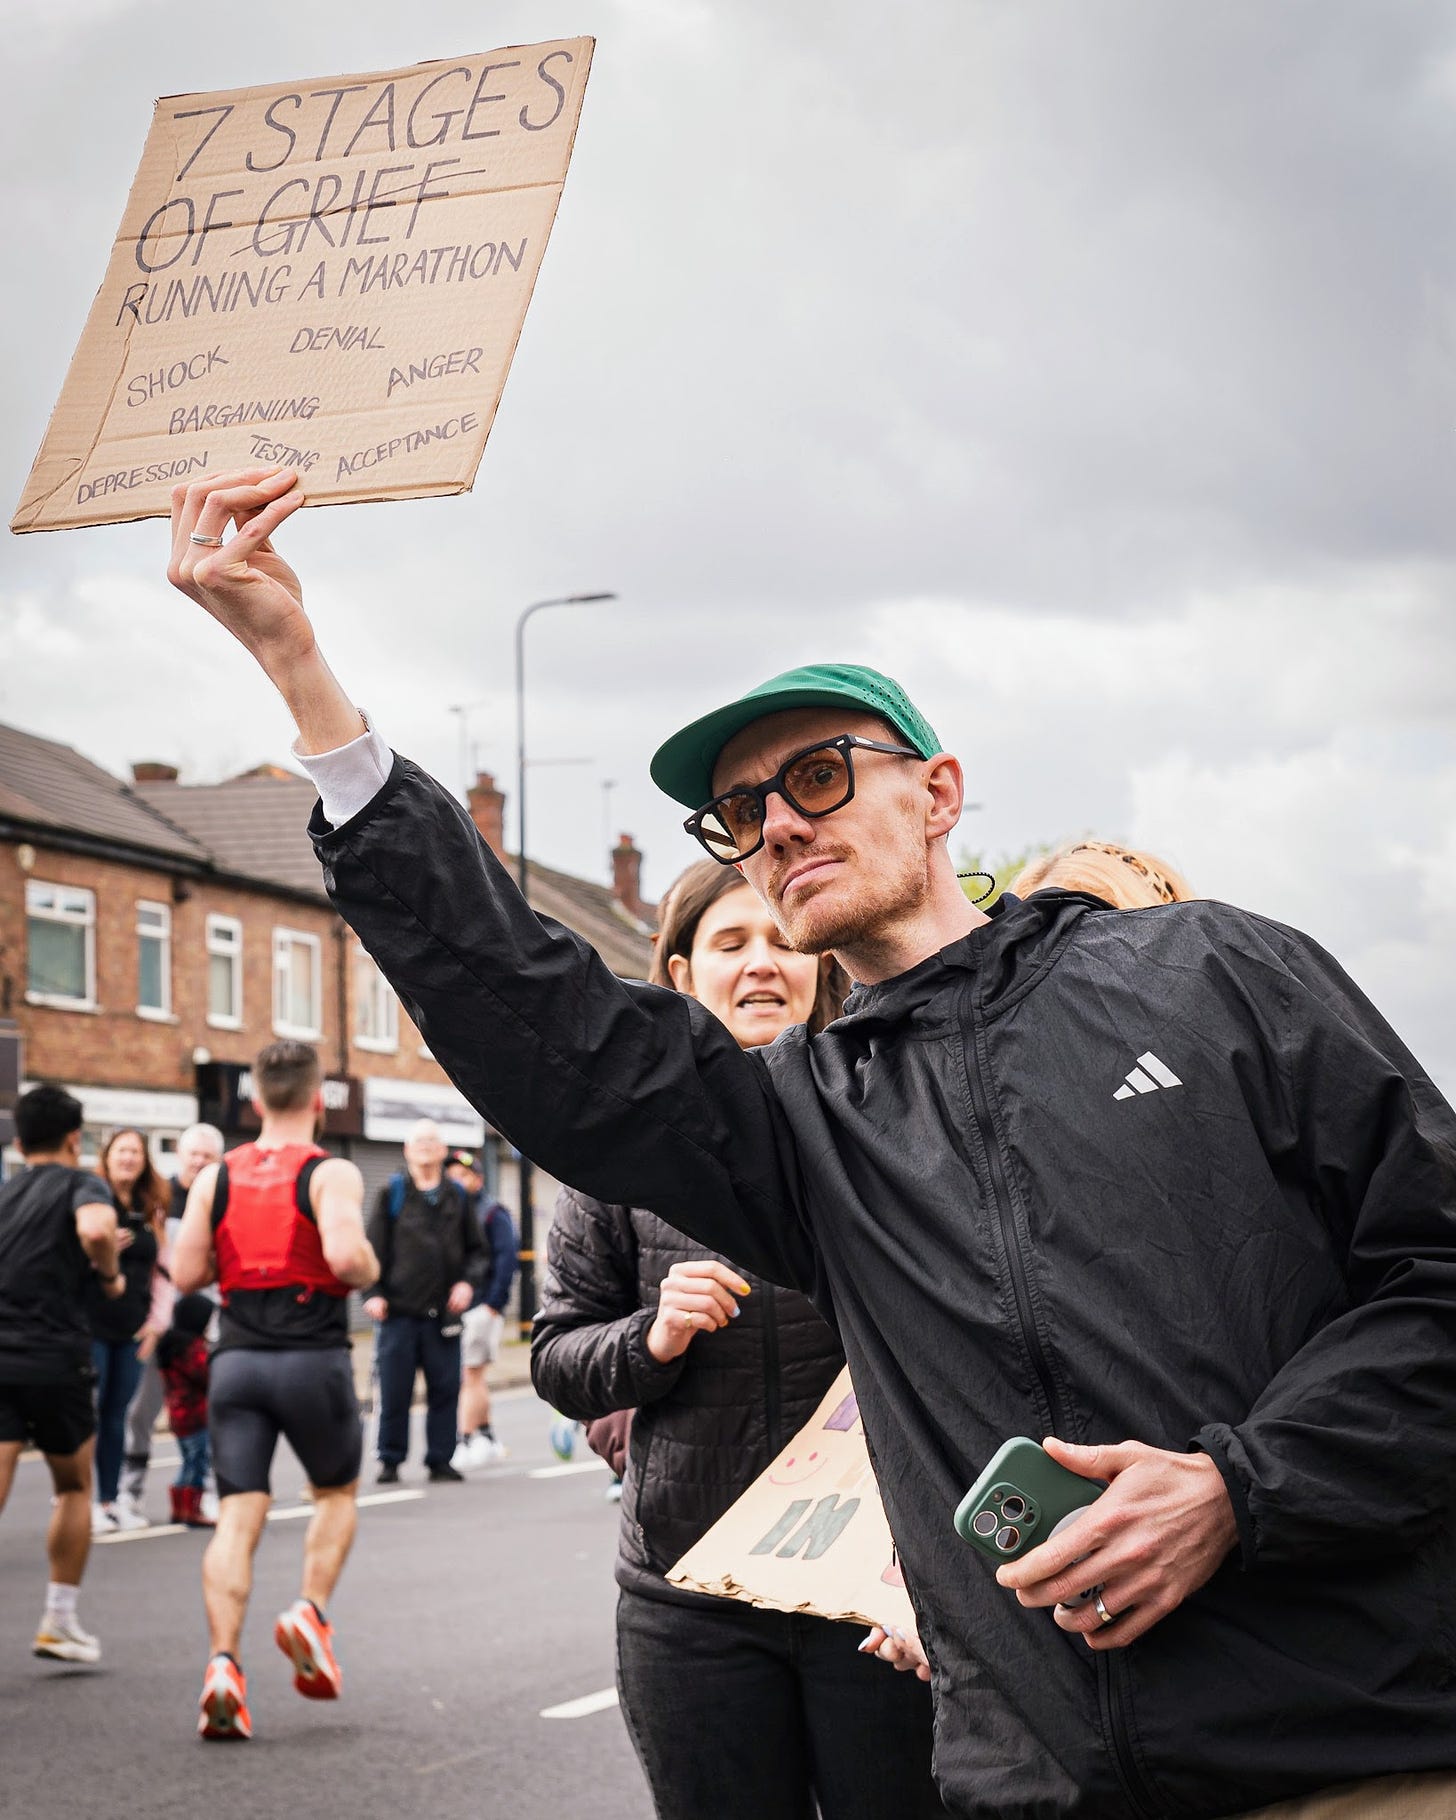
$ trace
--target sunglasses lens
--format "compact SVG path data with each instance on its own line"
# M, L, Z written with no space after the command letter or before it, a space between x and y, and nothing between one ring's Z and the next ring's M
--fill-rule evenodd
M795 760L785 773L784 781L785 793L796 807L807 815L822 815L842 806L850 794L850 773L847 758L837 747L824 747L805 754Z
M726 803L719 803L703 814L698 824L698 839L713 857L725 861L737 859L741 853L754 845L758 838L752 812L758 808L754 798L735 798ZM745 803L750 811L747 816L734 816L731 805Z

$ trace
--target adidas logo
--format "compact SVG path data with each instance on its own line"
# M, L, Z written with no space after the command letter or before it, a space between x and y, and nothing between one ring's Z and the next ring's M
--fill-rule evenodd
M1124 1100L1138 1095L1152 1093L1159 1089L1180 1087L1183 1082L1158 1058L1150 1051L1137 1057L1137 1065L1127 1075L1124 1083L1114 1094L1114 1100Z

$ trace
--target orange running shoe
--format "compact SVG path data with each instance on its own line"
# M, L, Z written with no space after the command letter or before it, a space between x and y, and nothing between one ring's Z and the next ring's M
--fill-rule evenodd
M339 1697L342 1686L342 1674L332 1647L333 1627L322 1618L311 1601L300 1598L277 1618L274 1635L278 1647L292 1660L295 1670L294 1686L297 1692L308 1698L331 1700Z
M202 1738L212 1740L246 1740L252 1737L251 1719L246 1703L246 1683L241 1667L227 1654L218 1654L211 1658L206 1667L200 1705L198 1731Z

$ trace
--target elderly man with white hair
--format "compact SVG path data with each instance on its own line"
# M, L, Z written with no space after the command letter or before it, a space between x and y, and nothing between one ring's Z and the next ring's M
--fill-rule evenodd
M212 1124L198 1123L185 1130L178 1140L166 1231L167 1243L160 1258L149 1317L143 1328L139 1355L143 1360L143 1372L127 1411L122 1475L117 1502L118 1527L125 1530L148 1526L144 1508L153 1434L164 1399L164 1388L154 1355L156 1344L170 1319L172 1296L166 1271L169 1252L186 1205L188 1192L202 1169L221 1161L225 1146L222 1133Z
M450 1462L456 1443L456 1406L460 1382L462 1315L474 1298L486 1261L481 1235L464 1189L444 1175L446 1145L433 1121L420 1120L402 1147L405 1167L378 1192L367 1233L380 1261L380 1277L364 1304L366 1314L379 1323L377 1361L380 1396L378 1440L379 1484L395 1483L408 1452L410 1406L417 1373L423 1371L426 1385L425 1463L432 1482L459 1481L463 1476Z

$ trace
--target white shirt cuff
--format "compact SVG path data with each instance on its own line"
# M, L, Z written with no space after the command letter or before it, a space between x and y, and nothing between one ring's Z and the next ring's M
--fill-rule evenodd
M291 750L319 792L323 816L331 828L338 828L368 806L387 781L393 767L393 753L365 715L366 731L344 746L323 753L303 754L295 741Z

